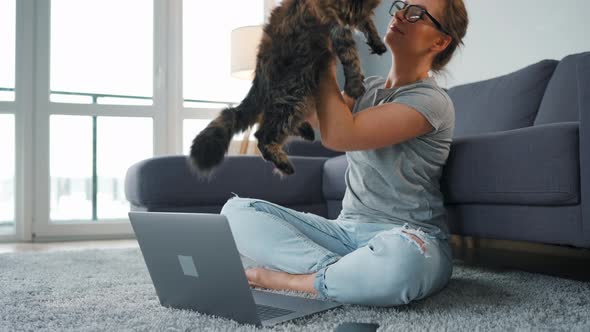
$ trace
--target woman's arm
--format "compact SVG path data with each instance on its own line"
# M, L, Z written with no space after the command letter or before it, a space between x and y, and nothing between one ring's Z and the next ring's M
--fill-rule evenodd
M333 150L340 151L346 151L375 149L399 143L427 133L434 129L425 117L413 108L403 104L395 103L389 103L368 108L360 112L352 114L349 107L350 101L348 96L343 96L340 92L336 77L336 64L334 60L329 68L324 72L320 81L319 99L317 105L317 113L323 145Z
M353 116L342 94L339 89L336 76L336 62L334 57L329 67L322 73L319 86L319 97L316 105L316 109L323 145L331 149L335 149L334 141L344 134L353 124Z
M315 110L304 120L306 121L315 129L319 128L319 121L317 116L317 112ZM352 99L354 98L348 96L343 90L341 93L343 97L345 103L351 112L353 108L355 103L355 99Z

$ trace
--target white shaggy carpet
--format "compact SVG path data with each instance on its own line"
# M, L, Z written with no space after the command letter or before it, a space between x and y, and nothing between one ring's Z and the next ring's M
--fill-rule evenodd
M35 253L18 253L0 254L0 331L60 331L64 330L93 331L260 331L252 326L240 325L235 322L194 312L163 308L159 303L139 249L138 248ZM339 323L351 321L380 323L380 331L590 331L590 283L510 270L497 270L468 266L456 261L452 279L446 288L432 297L403 306L388 308L375 308L350 305L262 330L275 331L332 331Z

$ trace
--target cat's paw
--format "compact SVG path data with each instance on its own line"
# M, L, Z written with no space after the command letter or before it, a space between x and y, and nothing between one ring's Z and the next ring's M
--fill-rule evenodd
M377 43L368 43L368 44L370 47L371 54L376 54L380 55L384 54L387 50L386 46L381 42Z
M280 172L280 174L285 175L291 175L294 173L294 169L293 165L289 162L282 162L278 163L275 163L276 169L276 171Z
M258 148L260 152L261 158L268 162L272 162L273 159L271 154L266 147L260 140L258 143Z
M346 83L345 84L344 90L347 95L355 99L356 99L362 96L365 92L365 88L361 80L355 80L354 82Z

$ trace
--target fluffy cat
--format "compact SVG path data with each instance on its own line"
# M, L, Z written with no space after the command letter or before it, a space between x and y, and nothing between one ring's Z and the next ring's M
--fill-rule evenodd
M314 130L304 119L315 110L315 103L321 74L329 64L335 54L343 65L345 80L344 92L355 99L364 94L364 78L351 29L357 29L364 34L372 53L381 55L386 51L386 47L380 38L371 16L381 0L284 0L272 12L268 22L263 28L263 35L258 48L255 73L251 88L240 104L233 108L227 108L193 139L190 154L190 160L194 170L204 176L222 162L231 140L234 135L258 122L258 129L255 134L262 157L275 165L277 170L284 175L294 174L294 167L281 147L288 135L298 135L307 140L314 140Z

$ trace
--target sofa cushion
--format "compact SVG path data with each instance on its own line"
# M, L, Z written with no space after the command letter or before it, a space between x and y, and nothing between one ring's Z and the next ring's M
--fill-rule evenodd
M338 156L343 154L343 152L332 150L324 146L321 141L318 140L311 142L296 138L290 138L283 146L284 150L288 155L293 156L321 157L331 157Z
M553 74L549 82L533 125L559 122L578 121L581 107L582 94L590 95L590 65L590 52L586 52L567 56L560 61Z
M580 200L579 126L579 122L566 122L537 126L455 139L452 144L450 153L441 178L441 188L447 204L567 205L578 204Z
M544 60L509 74L483 81L461 85L449 89L448 93L453 101L455 108L455 124L454 137L478 134L489 132L501 131L531 126L533 123L547 85L558 62L554 60Z

